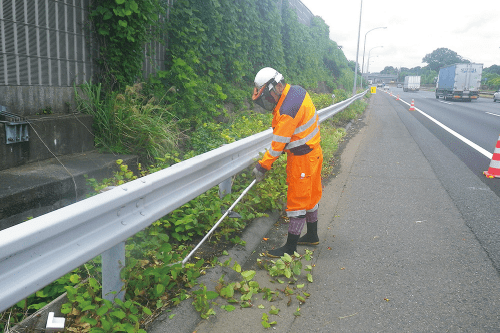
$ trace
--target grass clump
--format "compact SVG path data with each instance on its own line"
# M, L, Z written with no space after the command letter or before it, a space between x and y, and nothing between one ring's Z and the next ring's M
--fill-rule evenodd
M177 148L181 137L181 133L178 128L175 117L169 112L168 106L164 105L158 98L142 94L144 84L137 84L127 87L123 93L112 93L104 96L101 89L101 84L85 83L76 89L77 111L94 116L93 126L96 147L106 151L137 155L146 160L153 161Z

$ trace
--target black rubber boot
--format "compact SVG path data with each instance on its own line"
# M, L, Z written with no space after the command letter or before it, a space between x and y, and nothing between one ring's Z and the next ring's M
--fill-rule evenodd
M319 238L317 232L317 223L319 222L315 221L317 222L307 222L306 224L307 228L307 232L304 236L300 237L297 243L297 244L302 245L318 245L319 243Z
M296 235L289 233L288 232L288 236L287 241L285 245L277 249L267 251L266 254L269 257L275 258L279 258L283 256L286 253L290 254L288 255L293 255L296 250L297 242L300 236L301 235Z

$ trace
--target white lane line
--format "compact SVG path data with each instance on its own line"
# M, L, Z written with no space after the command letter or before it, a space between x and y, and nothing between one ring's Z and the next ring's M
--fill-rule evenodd
M419 109L415 107L415 110L419 112L442 128L474 149L485 156L489 159L492 159L493 154L489 152L473 142L459 134L440 122L428 115L426 113ZM411 105L405 101L401 99L399 100L409 106Z
M500 115L488 112L485 113L495 116L500 117Z
M452 103L443 101L439 101L440 103L449 104L447 105L452 105Z

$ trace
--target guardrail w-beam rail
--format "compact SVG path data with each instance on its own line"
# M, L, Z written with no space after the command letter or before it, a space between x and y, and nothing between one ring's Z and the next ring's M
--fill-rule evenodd
M250 166L262 151L270 146L273 131L269 129L262 132L175 164L168 168L127 183L105 192L9 228L0 231L0 313L72 270L82 265L98 255L103 254L103 296L109 299L123 294L119 273L125 259L125 240L189 201ZM323 121L341 111L356 100L361 98L366 94L367 90L348 99L318 111L319 121ZM114 290L119 294L111 294Z

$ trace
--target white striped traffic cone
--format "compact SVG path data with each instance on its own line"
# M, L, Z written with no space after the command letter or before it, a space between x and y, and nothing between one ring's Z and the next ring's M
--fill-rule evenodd
M399 99L399 95L398 93L396 101L397 100L401 100Z
M483 174L488 178L500 178L500 137L499 137L492 157L488 171L484 171Z
M414 102L413 98L411 104L409 111L415 111Z

